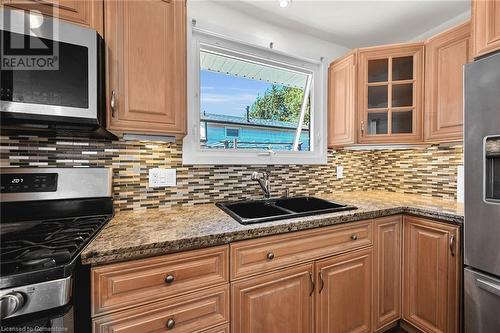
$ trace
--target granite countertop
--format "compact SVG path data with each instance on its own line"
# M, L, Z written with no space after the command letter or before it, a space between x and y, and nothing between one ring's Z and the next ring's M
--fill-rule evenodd
M197 205L178 208L118 212L94 240L82 253L82 263L87 264L98 265L199 248L224 244L235 241L349 222L403 213L412 214L437 219L454 224L461 224L463 220L463 205L452 201L418 195L378 191L357 191L317 195L322 198L356 206L357 210L274 221L248 225L240 224L213 204Z

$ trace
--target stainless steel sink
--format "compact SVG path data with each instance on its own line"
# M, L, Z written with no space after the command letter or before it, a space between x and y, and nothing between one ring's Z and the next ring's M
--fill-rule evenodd
M250 200L227 202L221 202L215 204L241 224L250 224L289 218L329 213L357 209L356 207L337 203L321 199L314 197L303 196L299 197L281 198L276 199L256 200Z

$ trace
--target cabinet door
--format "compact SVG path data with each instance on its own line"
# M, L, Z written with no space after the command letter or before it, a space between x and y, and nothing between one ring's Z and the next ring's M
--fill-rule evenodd
M312 265L305 265L299 267L287 269L278 272L251 278L233 283L231 295L232 299L231 324L233 333L239 332L244 333L284 333L304 333L313 331L313 293L314 289Z
M351 53L343 58L331 64L329 68L328 87L328 146L331 147L342 145L355 143L355 124L356 68L356 53Z
M399 319L401 315L401 268L402 262L401 258L402 216L395 216L382 218L375 220L374 260L374 329L377 330Z
M474 57L477 57L500 50L500 0L472 0L472 33L473 39Z
M454 333L459 331L459 270L460 256L459 235L457 227L434 222L422 218L410 217L404 217L404 291L403 318L425 332L445 332Z
M423 72L424 47L423 43L413 43L360 49L358 59L358 120L359 124L358 139L359 143L414 143L422 140Z
M470 24L467 22L430 39L426 44L426 68L425 97L426 106L424 115L425 127L425 141L450 141L463 139L463 66L471 60L470 29Z
M318 275L316 305L317 323L317 332L341 333L350 332L362 333L372 331L371 321L372 305L372 248L348 253L316 262L316 271Z
M18 9L38 11L45 15L55 17L92 28L96 30L102 35L103 33L103 0L7 0L8 1L1 1L8 6Z
M107 88L108 108L108 126L111 131L125 132L181 135L185 134L186 104L186 14L185 1L163 0L154 0L150 1L105 1L105 23L106 27L108 82Z

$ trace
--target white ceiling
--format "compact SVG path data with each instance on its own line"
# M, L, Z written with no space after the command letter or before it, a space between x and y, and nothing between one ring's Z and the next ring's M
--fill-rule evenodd
M286 28L303 32L331 42L339 44L350 48L408 41L449 22L458 19L464 21L470 11L470 0L397 0L387 1L367 0L363 1L347 0L293 0L290 6L286 8L280 8L278 0L216 0L217 2L234 9Z

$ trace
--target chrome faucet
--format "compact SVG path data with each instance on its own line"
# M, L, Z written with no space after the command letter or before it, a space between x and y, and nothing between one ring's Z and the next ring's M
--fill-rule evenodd
M265 198L269 198L271 197L271 193L270 176L267 172L264 171L260 173L258 172L253 172L251 176L251 180L254 180L258 182L261 188L264 192Z

